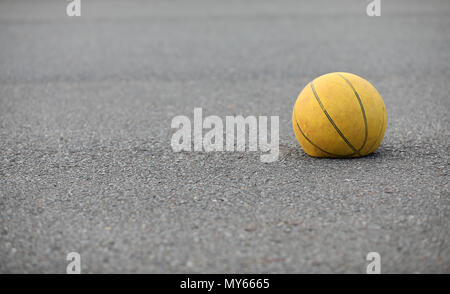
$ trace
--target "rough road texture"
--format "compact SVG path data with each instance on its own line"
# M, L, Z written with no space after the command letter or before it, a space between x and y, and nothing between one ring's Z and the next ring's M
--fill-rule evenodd
M382 1L382 17L367 17L365 1L288 1L282 5L274 1L188 1L82 1L82 17L66 17L64 1L16 1L0 1L0 273L66 273L66 254L74 250L82 255L82 272L199 273L365 273L367 252L380 252L383 273L450 273L449 165L450 43L450 1ZM332 71L348 71L369 79L384 97L389 119L385 138L379 150L367 158L349 160L314 159L303 154L291 128L291 109L302 87L316 76ZM176 115L193 116L193 107L202 107L205 115L280 115L280 160L266 165L259 161L259 153L173 153L171 147L171 119Z

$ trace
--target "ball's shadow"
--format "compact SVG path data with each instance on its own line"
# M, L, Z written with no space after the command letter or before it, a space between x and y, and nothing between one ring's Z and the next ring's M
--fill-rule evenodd
M374 152L370 154L360 157L343 157L339 158L323 157L313 157L306 154L300 146L284 145L280 145L280 154L283 161L298 160L307 160L338 161L346 161L369 160L378 159L384 157L393 153L393 150L390 148L385 148L381 146Z

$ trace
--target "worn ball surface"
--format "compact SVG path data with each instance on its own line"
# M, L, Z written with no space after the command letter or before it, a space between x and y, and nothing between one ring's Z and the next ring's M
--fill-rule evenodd
M367 155L375 151L379 146L384 136L387 122L386 108L382 98L376 89L366 80L354 74L341 72L336 72L323 75L315 79L306 86L299 95L294 106L292 120L294 132L298 141L305 152L309 155L315 157L330 157L334 158L345 157L358 157Z

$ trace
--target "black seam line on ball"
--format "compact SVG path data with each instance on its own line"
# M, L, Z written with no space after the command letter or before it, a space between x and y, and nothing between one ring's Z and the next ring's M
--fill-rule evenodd
M314 94L315 97L321 108L328 119L340 136L349 147L353 150L354 154L361 156L361 155L357 149L352 145L337 126L328 113L324 107L320 99L317 94L313 84L313 82L311 82L310 85Z
M346 155L340 155L331 153L324 150L311 141L303 132L298 122L295 112L295 107L293 113L294 114L294 118L298 129L302 135L309 143L322 152L326 154L328 154L332 156L339 157L349 157L353 155L354 154Z
M380 141L381 134L383 130L384 126L384 113L382 117L382 122L380 130L376 140L375 141L372 145L368 150L369 154L370 153L374 151L371 151L374 146L375 146L378 141L379 139Z
M366 115L364 107L362 102L358 93L354 87L348 79L341 74L339 73L336 74L343 78L352 89L359 103L363 117L365 129L365 135L363 143L359 149L358 148L358 152L362 150L366 144L367 143L368 133L368 128Z

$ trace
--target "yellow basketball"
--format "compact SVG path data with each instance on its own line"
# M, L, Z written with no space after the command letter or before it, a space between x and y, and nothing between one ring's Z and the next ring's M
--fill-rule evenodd
M298 141L305 152L309 155L315 157L330 157L334 158L349 157L358 157L367 155L375 151L379 146L384 136L387 122L387 116L385 106L382 98L376 89L366 80L354 74L341 72L336 72L323 75L315 79L304 88L299 95L294 106L292 120L294 132Z

